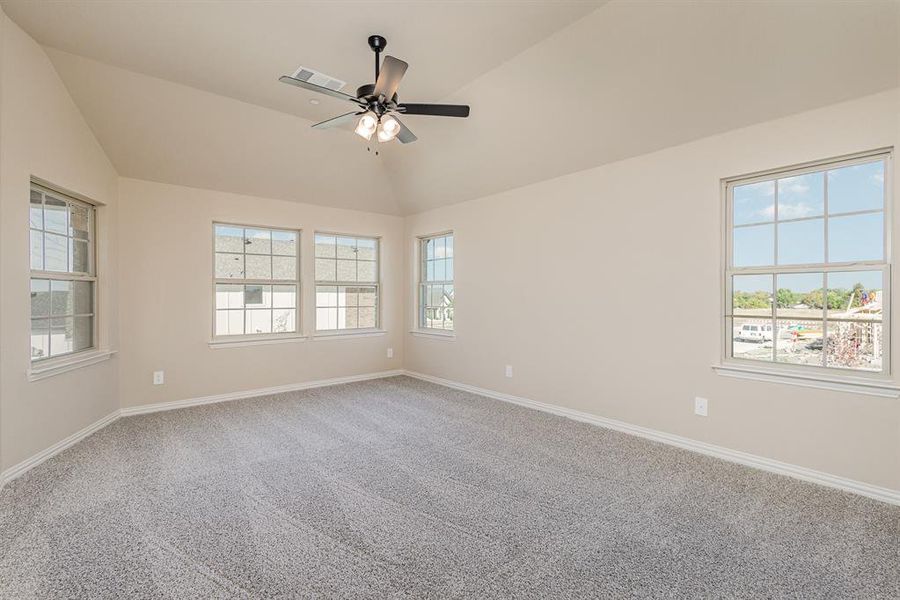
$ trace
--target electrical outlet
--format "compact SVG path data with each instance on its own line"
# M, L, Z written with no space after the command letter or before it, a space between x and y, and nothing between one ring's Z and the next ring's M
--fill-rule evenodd
M506 365L505 368L505 375L508 379L513 377L513 369L511 365Z
M164 371L155 371L153 374L153 385L160 385L164 384Z
M386 354L387 358L393 358L394 355L393 350L392 348L387 348Z
M708 416L708 400L705 398L695 397L694 404L694 410L695 414L704 417Z

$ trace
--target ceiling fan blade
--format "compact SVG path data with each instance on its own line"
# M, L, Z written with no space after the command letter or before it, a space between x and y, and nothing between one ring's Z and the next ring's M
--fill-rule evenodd
M334 90L321 86L316 85L287 75L283 75L279 79L280 82L320 93L344 100L347 100L362 106L362 102L356 97Z
M358 111L356 112L350 112L312 125L312 128L321 129L325 129L340 126L355 121L357 116L364 114L366 111Z
M403 103L398 106L398 111L408 115L422 115L452 117L457 117L464 118L469 116L470 111L470 107L466 105L430 104Z
M400 125L400 131L397 136L397 138L401 143L405 144L413 142L417 140L417 136L410 131L400 120L395 118Z
M392 99L408 67L408 63L391 56L385 56L373 92L375 96L383 96L388 100Z

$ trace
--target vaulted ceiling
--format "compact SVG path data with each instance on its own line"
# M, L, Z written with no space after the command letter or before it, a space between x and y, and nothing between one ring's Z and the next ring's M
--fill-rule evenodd
M5 0L0 3L8 16L45 46L52 61L121 176L392 214L408 214L493 193L777 117L896 87L900 70L900 2L600 2L572 1L486 2L122 2ZM374 32L388 37L387 52L411 63L399 92L404 102L468 102L473 115L466 120L408 116L404 121L420 138L413 145L385 144L376 157L351 130L311 131L310 124L348 110L340 101L280 84L276 77L305 65L349 82L345 92L373 79L374 59L365 39Z

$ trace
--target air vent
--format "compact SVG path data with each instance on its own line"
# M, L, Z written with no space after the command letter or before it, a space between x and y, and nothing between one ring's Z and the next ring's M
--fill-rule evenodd
M293 75L294 78L333 90L338 91L346 85L346 82L340 80L323 73L302 66L297 69Z

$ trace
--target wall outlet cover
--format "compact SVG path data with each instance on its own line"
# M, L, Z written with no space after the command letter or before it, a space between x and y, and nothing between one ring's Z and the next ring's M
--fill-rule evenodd
M695 397L694 404L694 411L696 415L707 417L708 415L708 399L700 397Z

